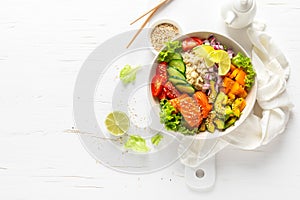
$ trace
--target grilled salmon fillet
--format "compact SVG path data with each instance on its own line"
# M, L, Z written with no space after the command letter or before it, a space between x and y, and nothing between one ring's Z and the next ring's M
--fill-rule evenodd
M194 128L199 127L199 126L202 122L203 119L200 106L199 106L193 98L187 95L185 96L181 96L177 98L178 101L177 108L180 112L189 126L192 128Z

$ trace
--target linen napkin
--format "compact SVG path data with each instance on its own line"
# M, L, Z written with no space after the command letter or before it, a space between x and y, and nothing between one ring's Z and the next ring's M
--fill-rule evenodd
M257 93L257 104L261 107L261 112L259 114L252 112L240 126L232 132L219 138L209 140L193 138L184 138L181 143L178 151L181 155L181 162L187 166L193 167L197 166L207 159L219 152L228 145L234 146L241 149L248 150L253 150L272 141L275 137L284 132L288 122L291 109L292 109L293 105L289 98L286 88L286 84L289 76L290 70L289 64L285 56L272 40L272 39L264 30L266 25L255 22L248 28L247 33L249 38L253 46L252 51L252 63L255 68L257 75L257 82L258 86ZM184 152L182 152L183 149L188 149Z

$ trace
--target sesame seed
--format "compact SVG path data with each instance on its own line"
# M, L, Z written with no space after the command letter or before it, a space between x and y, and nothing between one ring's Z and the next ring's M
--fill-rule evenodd
M155 50L159 51L164 45L167 42L175 38L179 33L179 29L175 26L173 24L167 23L163 23L154 27L154 28L151 34L151 42Z

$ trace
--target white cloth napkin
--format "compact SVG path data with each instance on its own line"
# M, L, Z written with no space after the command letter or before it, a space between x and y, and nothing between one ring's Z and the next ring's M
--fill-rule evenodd
M187 166L194 167L200 164L207 159L214 155L228 145L231 145L241 149L252 150L267 144L272 141L275 137L284 132L288 121L290 112L293 106L286 91L286 83L288 79L290 70L288 62L285 56L279 48L275 45L270 36L264 32L265 25L254 23L247 30L248 36L253 45L252 54L252 63L255 68L257 75L257 82L258 86L257 97L257 102L263 111L258 115L254 114L254 112L249 115L243 124L231 133L219 138L208 141L206 140L196 139L184 138L179 149L179 153L182 154L181 158L181 162ZM187 151L183 153L182 150L187 148Z

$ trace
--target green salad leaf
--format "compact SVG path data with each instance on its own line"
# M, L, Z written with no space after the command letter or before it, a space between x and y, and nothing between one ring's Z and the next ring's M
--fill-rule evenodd
M140 66L136 67L131 67L131 66L127 64L128 65L126 65L121 69L120 73L119 77L120 76L121 81L125 84L132 82L136 80L136 75L137 71L141 68Z
M239 52L236 56L232 58L232 63L236 66L243 69L246 73L247 75L245 81L245 86L250 90L254 82L256 73L254 70L252 63L250 58L243 55Z
M166 99L162 99L160 102L161 109L160 116L160 122L166 126L164 127L168 130L177 131L181 123L181 121L182 117L180 113L175 113L176 110L175 109Z
M173 56L176 52L178 49L182 48L182 46L180 42L181 41L171 41L164 44L166 45L166 49L160 52L158 56L158 61L161 62L170 62Z
M199 133L199 132L198 128L190 129L189 129L186 127L182 125L180 125L178 129L178 133L179 132L184 135L193 135L197 133Z
M164 136L159 133L156 134L156 135L151 138L151 141L153 145L157 146L163 138L163 137Z
M176 109L172 106L168 100L164 99L163 98L160 102L161 109L160 116L160 122L165 125L166 130L175 131L175 132L179 132L185 135L194 135L194 134L199 132L198 129L198 128L191 129L187 128L184 124L185 123L181 114L179 113L181 112L175 113Z
M137 152L147 152L149 151L149 147L146 144L146 143L145 139L138 135L130 135L128 140L126 142L124 146L126 149L130 149Z

